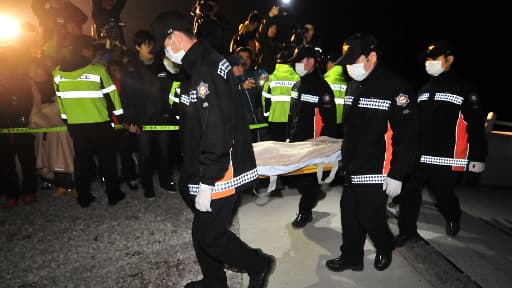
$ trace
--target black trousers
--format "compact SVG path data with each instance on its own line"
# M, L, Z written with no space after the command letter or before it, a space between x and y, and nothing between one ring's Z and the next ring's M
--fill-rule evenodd
M285 142L287 138L288 137L287 132L288 123L270 122L268 124L268 136L270 141L274 141Z
M137 146L137 135L129 132L125 130L117 131L116 132L119 142L118 141L119 152L121 163L121 177L122 181L132 181L138 178L137 167L134 157L134 154L138 151Z
M5 192L8 198L16 198L22 194L36 193L37 189L37 180L35 164L35 160L34 135L27 133L15 133L13 134L0 134L0 176L2 188ZM19 184L19 177L16 171L16 157L17 155L21 166L21 190Z
M378 253L389 253L394 249L395 245L394 236L388 227L386 210L387 196L383 190L382 184L349 184L344 187L340 203L341 209L342 238L343 242L341 249L344 259L351 263L362 263L364 255L364 245L367 235L370 237Z
M78 195L78 199L89 199L91 196L91 176L89 172L91 157L96 154L101 168L102 174L105 179L106 191L108 198L117 198L120 192L120 180L119 180L116 154L117 150L116 143L116 134L114 129L109 122L103 122L101 123L75 124L68 126L68 130L73 141L75 156L74 160L75 172L74 170L76 190Z
M301 195L299 202L299 214L311 215L313 209L316 205L318 201L318 196L321 191L320 185L318 181L316 173L307 173L309 174L296 175L292 176L292 181L296 186L298 190Z
M171 171L169 159L169 131L142 131L138 136L138 143L140 167L141 181L143 188L146 193L153 193L154 191L153 180L154 168L155 166L157 170L160 187L167 188L171 179Z
M400 233L410 235L417 232L417 222L422 200L422 189L427 185L428 189L435 196L440 212L446 220L459 220L461 212L459 200L455 193L456 176L449 166L429 167L421 166L416 169L410 178L405 184L402 194L400 195L399 202L400 205L398 223Z
M231 223L234 215L233 213L237 200L237 194L220 199L212 200L211 204L212 212L200 212L194 208L194 218L192 228L192 239L197 259L201 269L206 287L215 288L220 287L224 288L227 287L227 280L224 268L224 264L247 271L248 273L255 272L264 265L264 259L257 249L251 248L229 229ZM189 204L191 201L186 200Z

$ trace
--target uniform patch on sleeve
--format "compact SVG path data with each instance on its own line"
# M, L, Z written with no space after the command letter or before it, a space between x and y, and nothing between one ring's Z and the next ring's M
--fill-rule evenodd
M396 104L399 106L405 107L409 102L410 101L408 95L401 93L395 98L396 100Z
M477 103L479 101L479 97L478 96L476 93L473 93L469 95L469 99L471 103Z
M328 94L324 94L322 98L324 103L329 103L331 100L331 96Z
M201 83L196 88L198 96L202 98L203 100L209 93L208 84L203 82L199 82Z
M227 78L227 72L232 68L229 63L226 59L223 59L219 64L217 73L225 79Z

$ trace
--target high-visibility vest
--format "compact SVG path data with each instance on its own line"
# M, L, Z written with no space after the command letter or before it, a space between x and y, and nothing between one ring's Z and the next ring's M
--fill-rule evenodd
M173 81L171 87L169 94L169 104L172 106L174 102L179 103L179 98L181 82L177 81Z
M342 123L343 108L344 100L347 84L346 80L344 79L343 72L343 67L339 65L336 65L324 74L324 78L328 83L333 91L335 96L336 110L336 123L338 124Z
M114 115L118 116L123 114L120 98L114 84L106 70L105 66L98 64L90 64L82 68L69 72L61 71L59 65L53 72L54 85L62 119L67 120L67 124L73 124L96 123L110 121L110 113L108 110L105 95L108 95L113 105Z
M277 63L273 73L269 77L268 81L265 84L262 93L262 99L264 110L264 116L268 117L268 122L287 123L290 104L292 86L298 81L300 80L300 77L290 65ZM265 102L271 100L270 108L265 111Z

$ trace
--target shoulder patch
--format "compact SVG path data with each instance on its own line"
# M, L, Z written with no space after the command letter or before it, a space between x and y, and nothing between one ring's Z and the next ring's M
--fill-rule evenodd
M405 107L410 101L408 95L401 93L395 98L396 100L396 104L399 106Z
M471 103L477 103L479 101L479 97L478 96L476 93L473 93L469 95L469 99Z
M229 63L226 59L223 59L219 64L217 73L225 79L227 79L227 72L232 68Z
M208 84L203 82L199 82L201 83L196 88L198 96L202 98L203 100L209 93Z

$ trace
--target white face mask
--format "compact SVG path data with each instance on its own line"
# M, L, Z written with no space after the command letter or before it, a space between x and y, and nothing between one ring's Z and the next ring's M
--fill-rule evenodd
M181 50L176 53L174 53L170 47L166 47L165 50L165 55L170 59L177 64L182 64L182 58L183 58L185 54L185 50Z
M302 77L303 76L307 74L307 71L305 69L304 63L295 63L295 70L298 75Z
M347 65L347 71L350 77L357 81L361 81L365 79L368 75L368 72L363 68L366 61L362 63L357 64Z
M442 66L442 61L438 60L432 61L426 61L425 63L425 67L426 71L429 75L436 76L437 76L444 72L444 68Z

